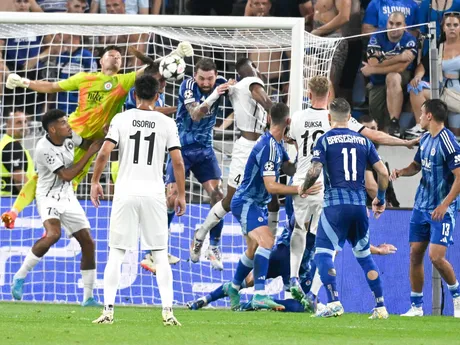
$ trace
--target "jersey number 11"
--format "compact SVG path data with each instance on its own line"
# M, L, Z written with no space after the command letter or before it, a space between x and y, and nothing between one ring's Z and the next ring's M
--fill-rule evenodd
M139 158L139 152L141 136L141 132L138 130L135 134L130 136L129 138L134 140L135 143L134 148L133 164L138 164ZM144 136L144 140L149 142L147 161L147 165L151 165L152 161L155 143L155 134L153 131L149 136L145 137Z

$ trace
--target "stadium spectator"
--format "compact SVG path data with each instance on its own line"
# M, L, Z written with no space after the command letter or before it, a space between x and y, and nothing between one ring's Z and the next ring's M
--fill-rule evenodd
M290 0L278 1L274 0L273 2L270 0L248 0L246 4L245 9L244 16L257 16L259 12L265 12L267 6L268 8L268 12L262 16L267 16L271 13L273 16L280 17L303 17L307 18L308 14L312 11L312 7L308 0Z
M186 6L189 11L192 15L209 15L213 14L211 10L214 10L215 14L219 16L227 16L232 14L233 8L233 0L189 0Z
M248 0L247 4L246 4L244 16L270 16L270 12L272 7L272 1L270 0Z
M149 0L92 0L90 11L92 13L98 13L121 14L149 14Z
M396 11L404 13L405 18L405 22L407 26L419 24L419 5L413 0L372 0L369 4L365 12L362 27L362 33L371 33L376 31L380 28L382 30L386 27L390 14ZM416 29L412 30L416 32Z
M150 10L150 14L152 14L156 15L161 14L162 7L163 1L164 0L152 0ZM167 2L169 0L165 0L167 4Z
M459 79L460 63L460 17L456 14L445 13L442 25L443 35L443 41L439 48L439 74L442 79L442 84L444 88L452 89L460 94L460 83ZM422 79L429 73L429 60L428 55L425 55L421 63L417 66L414 77L409 86L411 103L417 125L406 132L415 135L420 135L424 132L420 126L421 107L425 101L431 98L430 89L430 84ZM456 136L460 136L460 114L449 113L448 120L449 128Z
M14 11L15 1L16 0L4 0L0 1L0 11Z
M403 87L409 83L414 67L413 62L417 53L417 45L415 37L404 30L405 22L405 15L401 12L393 12L388 19L387 29L394 29L401 28L398 30L374 34L370 38L367 51L368 62L363 62L364 67L361 70L364 76L370 76L372 86L369 92L369 110L371 117L377 120L379 128L383 129L392 135L399 136L399 118L402 110L404 98Z
M350 19L352 3L351 0L344 0L333 2L327 7L321 2L314 0L312 0L314 12L313 19L313 29L311 32L313 35L332 38L335 37L342 37L342 27L348 23ZM330 73L333 86L333 91L331 98L333 99L338 89L344 65L347 58L348 46L348 40L342 40L336 49L334 54Z
M31 0L34 2L45 12L66 12L67 10L67 0ZM33 11L37 11L39 10L34 10L35 6L32 7Z
M86 10L88 6L88 4L86 0L68 0L66 6L68 14L69 13L84 13Z
M28 134L28 123L26 115L24 112L17 110L11 112L6 119L6 132L0 140L1 163L1 196L6 196L17 195L23 186L34 174L34 166L32 158L28 151L23 146L20 141Z
M378 184L377 180L378 176L376 171L372 167L368 165L366 168L365 177L365 183L367 194L367 199L366 204L368 207L372 207L372 202L377 195L378 191ZM391 180L388 185L386 196L386 205L389 207L399 207L400 204L396 197L393 186ZM364 126L369 129L377 131L378 129L378 124L373 118L368 115L362 115L358 121ZM391 171L387 162L384 163L390 175ZM375 143L376 150L378 150L379 144Z
M420 5L420 9L418 15L418 23L427 23L435 20L437 27L437 37L438 42L442 31L442 25L443 17L445 13L460 12L460 0L423 0ZM427 26L421 26L421 33L427 33Z

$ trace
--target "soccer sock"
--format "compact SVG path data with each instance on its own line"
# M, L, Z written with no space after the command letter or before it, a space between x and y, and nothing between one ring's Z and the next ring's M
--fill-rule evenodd
M268 212L268 226L273 235L276 236L277 231L279 222L279 212Z
M245 252L243 254L240 259L233 279L232 282L233 287L239 290L243 282L249 273L250 273L254 266L254 262L253 260L248 258Z
M220 286L205 297L207 303L210 303L226 297L226 295L223 289L223 285Z
M317 297L320 289L323 284L320 277L318 270L317 264L315 260L311 260L311 270L313 277L311 288L310 287L310 292L316 297ZM332 256L332 261L334 262L336 254L336 251Z
M156 274L158 287L159 289L163 309L168 308L172 308L173 300L173 279L171 267L168 260L168 254L166 249L161 250L151 251L156 264L157 273Z
M453 298L455 298L460 297L460 289L458 279L454 285L449 285L447 284L449 290Z
M254 288L257 293L263 293L265 289L265 282L268 270L270 254L271 254L271 249L261 248L263 247L258 247L255 253L254 262Z
M315 253L315 260L320 277L323 284L326 288L327 293L328 303L334 302L339 300L336 281L336 273L333 262L331 254L327 253Z
M167 210L168 224L168 229L170 229L171 224L175 214L175 210L173 209L169 209Z
M36 173L21 189L13 205L12 209L13 209L19 214L26 207L32 203L35 198L38 176Z
M369 286L375 298L376 308L385 306L384 305L383 289L379 270L371 254L363 258L357 258L357 260L364 272Z
M26 278L27 274L38 264L41 259L42 258L38 257L31 252L33 251L29 251L29 252L26 256L20 268L14 276L14 279L22 279Z
M416 307L421 307L423 304L423 292L421 293L419 293L411 291L410 298L412 306L413 305Z
M285 309L281 311L285 312L305 312L305 309L303 305L298 301L294 299L290 299L282 300L274 299L274 302L278 304L282 305L286 308Z
M290 243L290 268L291 278L299 278L299 271L303 257L306 245L306 235L304 230L295 227L292 233Z
M84 294L83 301L87 301L88 299L93 297L93 291L95 286L96 280L96 269L91 269L89 270L81 270L82 278L84 289Z
M222 205L222 201L219 201L211 208L204 222L198 230L196 235L197 239L201 240L203 241L210 230L216 227L216 226L223 218L228 212L224 209ZM220 232L219 235L220 238Z
M104 301L105 309L110 309L111 305L113 309L121 275L121 268L124 258L125 254L125 250L116 248L110 248L108 261L104 271Z
M224 223L223 218L218 224L211 229L210 234L210 246L218 246L220 241L221 235L223 229Z

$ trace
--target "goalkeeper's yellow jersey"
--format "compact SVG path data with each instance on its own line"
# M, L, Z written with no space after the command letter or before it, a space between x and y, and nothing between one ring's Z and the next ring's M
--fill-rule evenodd
M58 82L59 86L66 91L70 91L79 90L79 96L78 107L69 117L69 123L72 129L83 138L88 139L101 139L105 137L103 126L110 123L112 119L117 113L121 112L126 97L129 91L134 85L136 77L136 72L108 76L100 72L93 73L81 72L67 79Z

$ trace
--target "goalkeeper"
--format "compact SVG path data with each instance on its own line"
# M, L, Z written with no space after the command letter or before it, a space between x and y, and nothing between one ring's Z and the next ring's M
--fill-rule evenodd
M104 128L116 114L121 112L126 96L134 84L136 77L144 73L145 66L136 71L125 74L119 74L122 64L121 48L114 46L109 46L104 49L100 62L102 71L93 73L81 72L67 79L58 82L36 81L23 78L16 74L10 74L7 80L6 87L13 90L17 87L26 88L42 93L51 93L79 90L79 100L77 110L69 116L69 124L73 131L86 140L97 140L105 137ZM14 223L19 213L34 200L37 181L36 175L24 185L15 201L11 210L2 214L1 218L7 228L14 229ZM181 42L175 51L171 53L182 57L193 55L193 49L189 42ZM73 179L74 185L78 185L87 174L92 163L93 157L81 172ZM80 148L75 148L74 160L78 161L82 158L86 151ZM132 48L132 53L142 61L146 61L144 55Z

